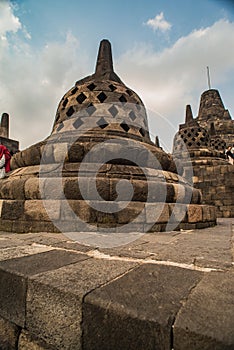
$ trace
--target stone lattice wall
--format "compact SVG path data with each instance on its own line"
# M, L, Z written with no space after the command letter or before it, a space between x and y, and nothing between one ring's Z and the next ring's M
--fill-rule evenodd
M215 164L215 159L210 165L208 160L199 161L194 162L193 166L194 178L193 176L194 187L202 191L203 198L203 202L210 205L214 205L216 208L217 217L234 217L234 166L230 164Z

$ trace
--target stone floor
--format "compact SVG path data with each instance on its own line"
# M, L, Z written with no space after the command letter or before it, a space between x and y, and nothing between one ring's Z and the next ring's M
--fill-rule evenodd
M70 240L62 234L17 234L0 232L0 349L28 350L54 349L119 349L149 350L147 349L204 350L234 349L234 219L219 219L216 227L198 230L145 234L135 241L123 246L112 248L89 247Z

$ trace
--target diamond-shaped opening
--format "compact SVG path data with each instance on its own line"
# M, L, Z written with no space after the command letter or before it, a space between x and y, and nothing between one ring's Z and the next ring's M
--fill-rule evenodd
M192 141L195 141L196 140L194 136L192 139Z
M78 88L76 86L75 88L71 90L71 94L73 95L74 94L78 91Z
M183 139L184 143L187 143L187 139L185 138Z
M136 118L136 116L134 112L132 110L129 114L129 117L132 118L130 119L134 121Z
M142 128L139 129L140 134L144 137L145 135L145 130Z
M101 92L97 97L100 102L103 103L106 99L107 97L105 93L103 92Z
M66 113L66 114L68 117L72 116L72 115L75 111L73 107L72 106L70 107L69 108Z
M195 135L197 138L199 135L199 133L197 131Z
M188 137L191 137L191 133L188 133Z
M197 146L201 146L201 143L199 142L197 142Z
M130 128L125 122L122 122L120 125L124 131L128 132Z
M83 92L79 94L76 98L77 102L80 104L82 104L86 99L87 98L85 94Z
M92 83L86 87L91 91L93 91L95 89L96 85L93 83Z
M127 102L127 98L126 100L125 96L121 95L119 99L119 101L123 103Z
M184 134L188 133L187 132L187 130L184 130Z
M67 97L63 102L62 105L64 107L67 105L68 101Z
M114 92L117 88L112 84L110 84L109 87L112 92Z
M136 107L139 111L141 108L140 103L138 102L136 102Z
M63 122L61 123L60 123L56 131L59 132L64 126Z
M194 132L194 129L192 127L191 132Z
M113 105L107 110L110 112L113 117L115 117L118 113L118 109Z
M130 97L133 93L131 90L127 89L126 92Z
M192 145L191 141L190 143L189 141L188 146L191 147Z
M106 128L109 124L108 124L106 120L102 117L102 118L97 121L97 125L102 129Z
M95 106L91 103L90 103L87 109L87 113L88 113L90 117L96 110Z
M80 119L76 119L76 120L73 124L74 128L77 129L83 124L83 121Z

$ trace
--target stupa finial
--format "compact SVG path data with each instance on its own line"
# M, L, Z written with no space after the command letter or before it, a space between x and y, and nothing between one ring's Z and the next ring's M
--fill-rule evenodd
M103 75L104 73L108 73L113 72L113 65L112 54L111 45L109 41L105 39L100 42L100 43L97 61L95 75Z
M107 39L103 39L100 43L98 55L96 64L96 68L94 76L95 79L108 80L112 80L117 82L122 83L121 79L118 76L114 71L113 66L112 53L111 44Z
M186 112L185 123L188 124L194 121L192 112L191 105L186 105Z

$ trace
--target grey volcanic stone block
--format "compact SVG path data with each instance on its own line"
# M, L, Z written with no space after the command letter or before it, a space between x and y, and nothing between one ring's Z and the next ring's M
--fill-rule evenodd
M41 253L23 257L6 260L0 262L0 315L5 318L23 327L25 322L25 307L26 303L27 281L28 277L34 275L47 271L57 269L65 265L71 264L88 258L84 255L60 250L52 250L50 251Z
M175 267L150 264L146 264L135 269L119 279L90 293L84 298L83 315L83 349L91 350L96 349L127 350L172 349L172 344L171 333L175 317L186 298L202 277L202 273Z
M123 274L136 265L136 263L96 259L93 258L53 271L29 278L29 283L27 301L26 327L32 336L36 336L57 349L70 350L77 350L81 349L81 333L82 311L82 304L84 296L91 291L97 288Z
M174 350L228 350L234 349L234 268L225 272L212 272L205 276L189 297L187 302L181 309L177 317L174 328Z
M14 324L2 318L0 318L0 349L3 350L13 350L17 349L18 340L20 332L20 328L18 327Z

